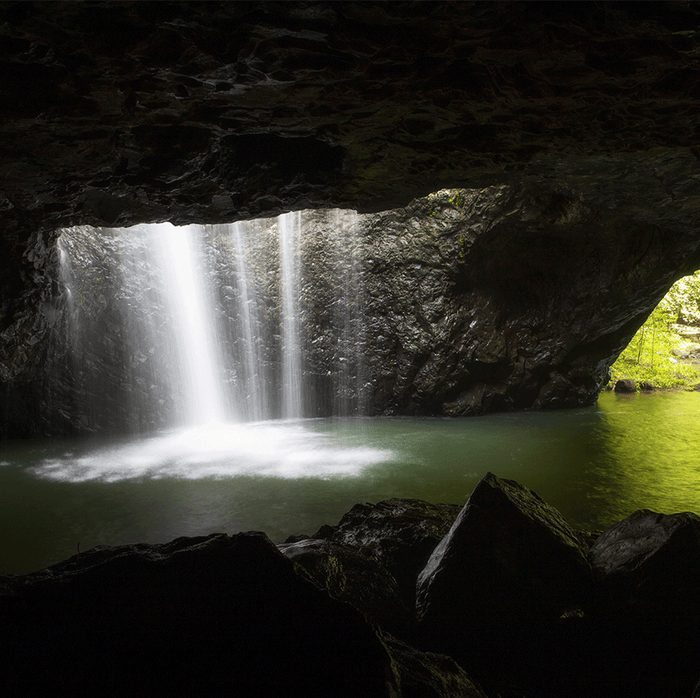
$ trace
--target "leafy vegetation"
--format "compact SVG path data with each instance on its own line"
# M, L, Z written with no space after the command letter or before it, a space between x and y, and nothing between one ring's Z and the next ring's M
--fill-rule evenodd
M613 383L617 380L624 378L633 379L638 384L647 381L657 388L691 387L698 383L700 375L694 367L688 364L679 362L674 353L681 353L685 340L677 333L678 323L685 325L700 325L700 271L693 275L679 280L669 291L636 334L611 368L611 379Z
M660 303L672 314L674 323L685 325L700 326L700 270L691 275L684 277L675 283Z

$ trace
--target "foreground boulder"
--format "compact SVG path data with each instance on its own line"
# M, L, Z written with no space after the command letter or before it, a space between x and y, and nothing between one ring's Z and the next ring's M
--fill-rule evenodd
M0 654L9 670L0 675L0 693L9 697L59 694L78 696L231 696L255 698L289 696L400 696L398 680L390 655L372 625L352 607L331 598L309 580L260 532L228 536L221 534L200 538L182 538L167 544L98 548L31 576L0 578Z
M690 513L666 515L640 509L605 531L591 548L589 556L596 579L596 592L591 610L591 621L594 631L591 641L598 653L594 660L599 672L608 676L608 684L619 695L689 696L700 672L700 517Z
M0 657L10 670L0 674L0 696L33 696L63 693L78 696L226 696L268 698L281 696L399 698L700 698L697 682L700 665L700 519L694 514L663 515L641 510L597 536L583 536L529 489L489 474L482 479L417 578L417 632L395 576L404 560L408 580L420 556L411 554L411 544L423 551L455 507L399 499L354 507L336 527L324 526L315 536L290 540L276 548L263 533L182 538L166 544L98 548L32 575L0 577Z
M437 545L449 530L461 509L460 505L446 504L434 504L415 499L397 499L393 498L373 504L358 504L342 517L337 527L323 526L312 538L325 539L351 546L376 560L387 569L396 580L403 600L410 608L414 606L416 578Z
M590 588L591 574L585 548L577 534L556 511L532 492L513 481L500 479L489 472L478 484L448 534L436 548L417 581L417 613L423 640L429 648L451 655L478 680L499 678L525 685L553 682L551 662L562 622L579 617Z
M282 544L278 547L284 555L303 567L314 581L336 598L352 604L383 629L395 636L404 639L412 638L414 634L414 614L402 600L397 582L387 569L372 558L361 553L357 548L339 542L309 538L293 543Z
M447 656L428 652L422 652L390 636L384 636L385 643L394 659L401 686L401 694L403 698L470 698L486 698L486 694L477 686L460 666L451 658Z

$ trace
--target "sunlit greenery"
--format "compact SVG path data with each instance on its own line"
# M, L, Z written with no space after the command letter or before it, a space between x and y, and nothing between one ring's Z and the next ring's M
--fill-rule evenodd
M690 387L698 383L700 375L694 367L678 360L674 353L679 354L684 341L677 332L675 323L681 323L685 325L700 325L700 271L695 274L679 280L672 288L638 331L610 370L613 383L619 379L625 378L634 380L638 385L645 381L657 388Z
M673 322L687 325L700 326L700 270L691 275L684 277L675 283L661 302L661 305L671 313Z

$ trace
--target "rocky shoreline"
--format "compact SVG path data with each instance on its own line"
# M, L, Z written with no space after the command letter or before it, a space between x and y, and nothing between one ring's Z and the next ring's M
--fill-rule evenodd
M689 698L700 673L700 517L689 513L666 515L640 510L600 534L575 530L533 491L489 473L478 483L465 506L398 499L354 506L335 526L324 526L312 536L295 536L276 546L261 532L179 539L165 544L98 547L32 575L0 577L0 652L10 670L0 676L2 695L32 696L63 689L72 695L189 696L355 696L403 698L535 698L611 696Z

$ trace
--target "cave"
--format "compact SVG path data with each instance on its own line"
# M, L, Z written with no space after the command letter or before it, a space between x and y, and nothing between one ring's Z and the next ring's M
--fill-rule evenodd
M592 403L607 380L607 368L672 283L700 265L697 236L698 160L694 142L697 101L694 95L696 8L691 4L580 4L269 3L5 4L2 9L4 135L1 198L4 255L0 275L0 357L4 437L45 432L36 422L37 368L45 359L46 337L62 308L54 252L58 231L72 226L125 227L140 223L221 224L312 208L346 208L363 213L393 210L446 187L478 194L464 233L470 264L457 285L466 302L484 305L479 332L459 336L460 355L478 355L493 337L503 354L478 363L448 386L413 385L408 391L402 383L421 372L431 348L410 357L383 377L385 399L374 401L374 414L476 414L496 410L566 407Z
M675 280L700 268L699 9L693 2L642 3L416 2L0 2L0 109L3 113L0 152L0 439L50 437L161 426L147 419L131 423L122 406L84 420L76 397L82 388L53 340L66 326L70 298L62 278L60 237L68 230L133 231L141 226L218 227L249 224L263 239L277 222L300 211L320 229L325 215L359 215L367 252L369 374L366 392L356 388L341 410L380 416L460 417L593 406L608 379L609 368ZM121 575L152 569L139 560L179 555L198 585L197 546L216 577L222 549L266 560L285 585L291 573L266 541L253 537L130 549ZM99 551L86 556L87 573L71 592L50 591L29 614L35 623L57 598L66 620L83 590L104 583L110 568ZM313 354L306 363L319 367L306 416L325 416L336 410L326 356ZM334 607L356 630L378 677L389 665L372 631ZM402 662L404 686L425 684L416 657L399 641L382 640ZM480 695L447 659L434 671L445 676L444 695ZM401 695L397 677L356 688L377 695ZM137 683L159 696L147 667L139 664ZM3 617L18 625L26 608L14 600ZM205 641L198 658L210 669L225 657L208 656ZM18 581L4 581L5 597L19 600ZM177 596L167 572L149 576ZM55 574L70 577L83 562L74 560ZM55 664L69 666L76 658L63 648ZM83 687L90 691L101 679L98 665ZM687 694L689 675L684 675L673 697ZM339 543L328 532L317 538L330 547ZM577 618L578 609L561 608L562 618ZM212 692L233 690L230 684L213 682ZM143 613L150 603L145 595L134 602ZM135 661L127 647L117 661ZM509 682L487 686L494 696ZM164 620L156 632L166 634L173 628ZM50 627L59 638L62 616ZM176 690L178 673L162 694ZM36 582L51 587L51 573ZM310 696L328 689L312 684ZM34 646L41 654L51 637Z

